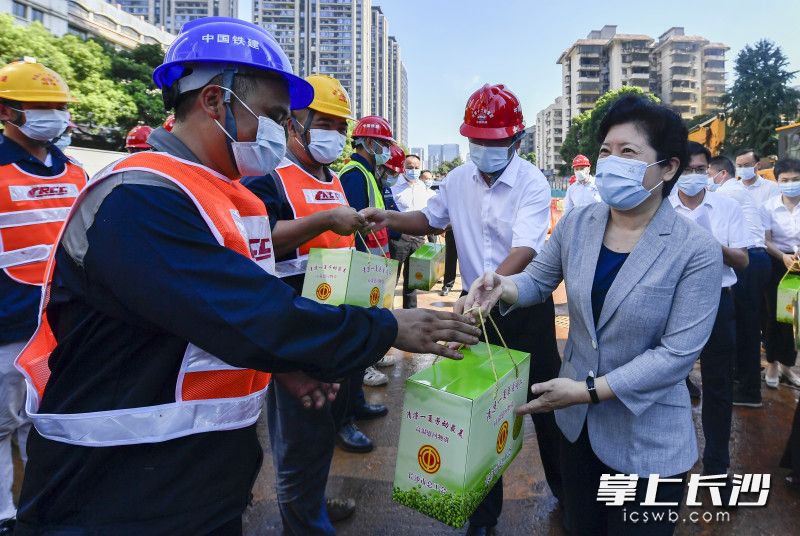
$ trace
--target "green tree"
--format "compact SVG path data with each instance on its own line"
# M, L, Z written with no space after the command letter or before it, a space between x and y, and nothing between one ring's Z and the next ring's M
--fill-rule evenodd
M452 160L440 163L435 172L440 176L444 176L448 174L451 170L463 164L463 161L460 156Z
M536 156L535 152L527 152L529 153L520 154L520 157L525 160L535 165L536 163Z
M345 147L342 153L330 166L332 170L338 173L350 159L350 158L354 151L352 140L352 133L355 126L355 121L348 121L348 126L347 137Z
M729 125L723 150L730 153L745 147L751 147L761 154L777 154L777 136L774 129L786 121L794 120L797 116L798 103L800 99L800 92L790 87L790 81L794 78L797 71L788 71L788 60L779 46L763 38L752 46L746 45L736 58L735 66L736 80L724 99L728 115Z
M600 145L596 139L601 121L613 103L623 96L632 94L645 96L655 102L661 102L658 97L635 86L624 86L619 89L608 91L599 98L592 109L573 118L570 128L562 143L560 154L565 163L560 168L560 176L568 176L572 174L571 162L576 155L584 153L591 161L596 162L599 153Z

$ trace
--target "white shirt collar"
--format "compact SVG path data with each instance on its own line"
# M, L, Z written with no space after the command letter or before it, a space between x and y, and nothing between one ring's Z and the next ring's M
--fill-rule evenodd
M513 188L516 183L520 165L521 159L516 152L501 175L495 180L494 185L501 182L504 183L510 187ZM473 162L469 162L472 167L474 178L478 181L485 184L483 177L477 167Z

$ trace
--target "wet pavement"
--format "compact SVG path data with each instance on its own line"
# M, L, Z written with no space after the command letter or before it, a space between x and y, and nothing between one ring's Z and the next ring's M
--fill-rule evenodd
M373 440L377 448L370 454L351 454L337 448L328 485L328 496L353 497L359 505L353 518L336 524L340 536L383 535L450 535L463 534L421 514L392 502L391 496L405 378L431 363L433 356L402 354L396 365L382 369L389 377L388 386L366 389L369 402L386 404L390 409L387 417L360 426ZM777 467L789 432L798 394L796 390L782 383L778 391L763 387L764 407L760 409L734 408L731 452L733 473L767 473L773 475L768 505L763 508L740 508L731 512L718 510L712 507L701 510L715 517L711 522L690 523L686 507L680 511L686 522L680 522L676 531L677 535L770 535L781 536L800 534L800 493L788 490L782 481L788 472ZM525 437L522 450L505 474L504 509L498 527L498 535L565 535L559 509L545 482L531 419L525 419ZM255 501L245 514L245 534L249 536L281 535L281 524L275 497L274 471L263 419L258 427L265 450L264 464L253 491ZM450 309L459 294L457 288L446 297L440 297L437 292L419 293L419 307ZM563 351L569 324L561 288L555 295L559 349ZM693 411L701 453L704 446L700 425L700 403L695 403ZM691 374L696 384L700 384L699 365ZM699 462L691 472L699 473L702 468Z
M370 454L351 454L337 448L328 485L328 496L353 497L358 503L357 512L351 519L338 523L336 527L340 536L383 535L462 535L466 529L456 530L391 501L391 494L400 424L405 378L431 363L433 356L403 354L395 366L382 369L389 377L388 386L366 389L369 402L386 404L390 409L387 417L358 425L374 442L377 448ZM683 507L681 514L687 520L678 524L677 535L780 535L800 534L800 494L786 489L783 480L788 471L777 468L790 428L799 391L782 384L777 391L763 387L764 407L760 409L734 408L731 452L733 473L772 473L772 482L768 505L763 508L742 508L728 512L709 507L699 510L698 516L707 511L714 517L711 522L691 523L688 518L689 510ZM565 535L557 501L550 493L544 478L532 422L526 418L523 449L505 474L503 514L498 525L498 535ZM249 535L281 535L278 509L275 501L274 474L265 428L261 426L262 442L265 446L265 462L254 490L254 503L245 515L245 532ZM562 351L569 330L563 288L555 293L559 350ZM440 297L437 292L419 293L419 307L450 309L460 293L457 288L446 297ZM701 404L695 403L693 411L701 453L704 442L700 425ZM695 384L700 384L699 364L692 373ZM698 473L703 469L699 462L691 472Z

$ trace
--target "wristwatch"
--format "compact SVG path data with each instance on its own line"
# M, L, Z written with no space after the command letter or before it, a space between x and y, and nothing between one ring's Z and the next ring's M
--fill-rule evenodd
M586 383L588 391L589 392L592 404L599 404L600 400L597 394L595 386L595 379L593 371L590 371L586 379Z

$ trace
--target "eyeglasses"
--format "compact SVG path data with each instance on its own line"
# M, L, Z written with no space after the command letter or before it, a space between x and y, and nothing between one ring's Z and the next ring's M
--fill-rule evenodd
M708 166L697 166L695 167L687 167L686 170L688 173L707 174L708 172Z

